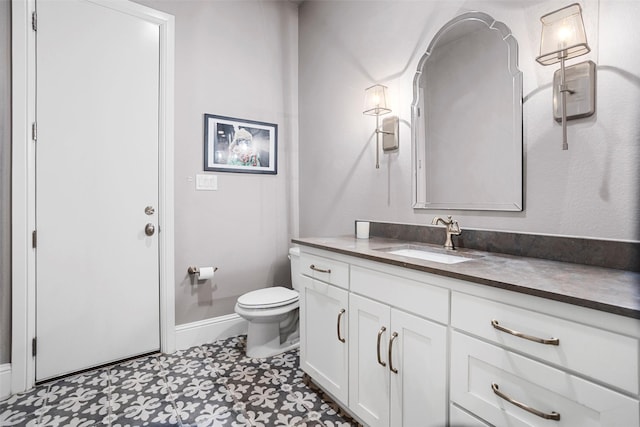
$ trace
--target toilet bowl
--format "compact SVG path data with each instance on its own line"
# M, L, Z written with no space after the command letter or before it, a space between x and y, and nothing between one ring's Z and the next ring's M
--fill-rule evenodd
M299 272L299 248L290 248L289 253L293 290L279 286L252 291L239 297L234 310L238 315L248 321L248 328L246 350L247 356L253 358L264 358L276 355L298 347L299 343L299 323L298 319L299 295L297 291L299 282L298 276Z

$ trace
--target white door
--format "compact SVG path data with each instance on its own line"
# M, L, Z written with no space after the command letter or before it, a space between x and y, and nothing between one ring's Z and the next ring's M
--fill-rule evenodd
M84 0L39 0L37 4L37 91L36 206L37 245L36 254L36 334L37 340L36 377L38 381L159 349L159 263L157 230L145 232L146 224L157 228L158 182L159 29L157 25L117 10L118 2L97 4Z
M348 334L348 292L344 290L304 276L300 276L301 286L301 300L300 321L301 329L300 352L300 367L326 390L343 404L348 403L348 351L349 347Z

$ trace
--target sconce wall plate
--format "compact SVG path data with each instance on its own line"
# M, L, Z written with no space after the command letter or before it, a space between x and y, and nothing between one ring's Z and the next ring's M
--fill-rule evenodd
M588 117L595 113L596 79L596 64L591 61L586 61L565 68L565 82L568 90L566 102L566 119L570 120ZM562 122L562 107L560 87L560 79L561 81L560 69L554 72L553 87L553 107L555 120L560 123Z
M384 118L382 122L382 128L383 140L382 147L384 152L397 150L399 147L398 137L399 133L399 118L396 116L391 116L393 117Z

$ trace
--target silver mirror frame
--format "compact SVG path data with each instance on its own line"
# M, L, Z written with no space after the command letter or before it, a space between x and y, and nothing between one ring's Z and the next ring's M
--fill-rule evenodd
M419 61L417 69L413 82L413 99L411 107L412 124L411 128L412 148L412 208L417 209L447 209L470 210L523 211L523 138L522 125L523 121L522 108L522 73L518 68L518 44L510 29L503 23L482 12L469 12L460 15L447 22L434 36L426 52ZM519 186L513 191L517 196L512 200L499 203L475 204L450 206L446 203L431 202L427 200L426 189L426 179L421 188L419 184L419 164L424 158L424 148L419 145L426 146L426 141L418 142L417 122L420 116L421 93L420 82L425 65L438 43L446 33L459 24L468 21L475 21L483 23L489 30L498 31L503 41L507 45L508 57L507 65L509 74L512 76L513 112L511 119L513 132L513 161L517 163L517 176L515 185ZM422 189L423 194L419 194Z

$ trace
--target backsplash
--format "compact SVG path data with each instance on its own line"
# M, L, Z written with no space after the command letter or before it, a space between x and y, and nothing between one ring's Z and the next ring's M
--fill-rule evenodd
M463 228L461 236L451 236L456 247L520 256L546 259L558 261L640 272L640 243L556 236L541 235L470 229ZM445 237L444 227L376 222L370 222L370 235L389 238L433 244L443 244Z

